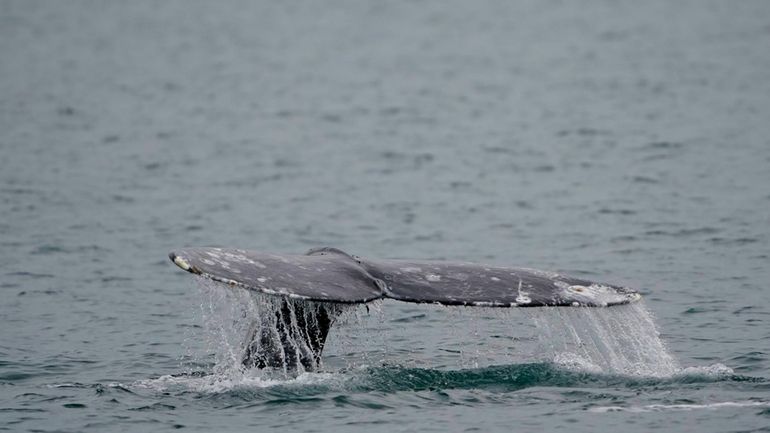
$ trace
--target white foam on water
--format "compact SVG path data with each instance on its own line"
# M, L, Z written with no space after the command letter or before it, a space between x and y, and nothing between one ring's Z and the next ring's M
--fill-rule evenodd
M270 378L262 375L260 371L253 369L241 373L219 374L213 374L201 376L190 376L186 375L180 376L165 375L157 378L137 381L132 384L131 388L145 389L157 392L178 392L191 391L203 393L221 393L235 390L261 388L268 388L278 386L295 386L302 387L312 385L334 385L345 379L342 375L330 373L302 373L295 377L287 378Z
M626 407L620 406L603 406L588 408L590 412L604 413L611 412L625 412L640 413L651 412L674 411L713 410L728 408L743 408L770 407L770 401L742 401L736 402L728 401L726 402L719 402L699 404L658 404L639 406L630 406Z
M680 370L679 374L687 376L699 375L712 376L721 376L730 375L734 374L734 370L731 368L720 363L716 363L708 366L693 366L684 368Z
M564 352L554 355L553 360L554 364L559 365L559 366L568 370L586 372L598 374L603 373L602 367L591 362L591 360L570 352Z
M640 376L668 377L681 372L680 364L669 352L660 337L652 316L641 301L632 304L603 308L579 307L573 308L551 307L526 312L537 326L540 341L546 356L555 363L566 368L594 372Z

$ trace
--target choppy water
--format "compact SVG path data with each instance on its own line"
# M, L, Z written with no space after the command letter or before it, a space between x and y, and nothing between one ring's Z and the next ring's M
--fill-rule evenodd
M37 2L1 0L0 13L0 428L12 431L140 431L172 429L234 431L283 427L307 431L624 430L768 431L770 424L770 233L770 79L770 4L766 2L408 2ZM223 306L165 258L169 249L196 245L221 245L293 253L328 244L365 257L445 258L547 269L638 287L645 295L644 305L581 314L570 310L498 311L442 308L385 302L352 311L331 331L323 371L286 379L221 367L237 327L214 332L209 324L244 323L205 314Z

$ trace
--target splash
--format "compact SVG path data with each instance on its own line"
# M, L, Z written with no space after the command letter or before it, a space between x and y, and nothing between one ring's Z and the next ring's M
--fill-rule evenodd
M661 339L651 314L641 301L632 304L607 308L562 308L558 307L501 309L491 308L449 308L441 306L412 306L421 310L439 309L451 315L448 325L420 327L422 337L416 345L398 334L399 321L412 319L398 318L398 311L386 315L392 320L384 320L381 303L335 307L335 322L326 356L332 370L347 370L376 365L389 364L436 367L480 368L484 366L545 360L565 369L593 373L656 377L668 377L684 372ZM202 332L195 343L204 345L206 354L203 364L213 362L213 376L226 381L251 380L255 375L266 380L295 378L308 370L299 363L289 364L311 350L302 339L290 339L276 352L283 362L281 368L251 369L244 362L244 357L258 342L260 335L278 335L275 318L278 311L285 307L286 299L234 288L200 277ZM308 319L300 311L316 308L318 304L295 300L289 303L287 325L297 331L287 335L298 335L297 322ZM401 343L406 347L389 350L387 346Z
M320 367L320 360L317 356L323 347L326 331L319 335L322 324L327 330L330 324L322 321L333 321L342 313L351 308L340 304L318 303L260 294L238 288L234 288L200 277L198 281L202 300L200 307L203 324L203 345L214 361L213 374L222 377L242 376L243 372L256 366L263 370L265 375L293 377Z
M387 327L387 315L383 310L383 301L377 300L369 303L350 306L341 313L331 330L324 352L324 367L333 370L355 371L367 368L371 366L379 366L394 361L388 357L398 355L390 348L394 335Z
M540 344L556 364L567 368L598 373L661 377L671 376L681 371L679 363L669 352L661 339L651 314L641 301L632 304L607 308L547 308L540 311L526 312L537 326Z
M345 383L346 378L342 375L331 373L301 373L294 377L270 377L259 370L246 370L230 371L226 374L185 375L164 375L157 378L140 380L128 386L132 389L146 389L154 392L171 393L194 391L205 394L216 394L242 391L267 390L276 388L287 389L295 388L305 390L311 386L320 387L324 389L339 388Z

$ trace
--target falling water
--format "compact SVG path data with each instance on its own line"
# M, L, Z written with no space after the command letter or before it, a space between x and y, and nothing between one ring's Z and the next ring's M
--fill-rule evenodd
M309 346L308 339L298 336L307 336L307 331L301 328L300 323L311 323L317 319L317 312L323 309L332 317L336 317L353 307L337 304L323 304L307 301L282 298L231 287L200 277L198 279L202 300L200 306L204 327L203 342L207 353L214 355L214 374L226 376L242 374L248 367L243 364L249 350L257 352L257 357L276 357L275 362L283 367L269 369L265 374L276 373L287 375L297 375L305 372L305 366L296 360L312 357L313 349ZM282 309L287 313L281 328L276 319L277 315ZM270 347L258 338L263 335L270 336ZM283 328L292 331L282 333ZM278 344L282 337L284 344Z
M568 367L605 373L646 376L670 376L680 371L680 366L676 360L668 351L660 337L651 314L641 301L632 304L607 308L549 308L526 312L537 327L540 344L555 363Z
M425 338L443 347L432 348L428 345L420 350L446 360L445 365L451 367L450 355L455 352L459 358L457 366L464 368L480 367L484 364L520 362L543 359L565 367L601 373L648 376L669 376L681 371L680 366L667 350L660 337L651 314L641 301L633 304L608 308L565 308L561 307L498 309L480 308L444 309L455 315L455 328L444 329L444 334ZM204 327L203 341L206 351L214 357L214 375L242 374L245 370L243 360L247 349L261 328L277 336L276 314L282 307L283 298L233 288L200 277L201 310ZM387 350L388 340L398 341L398 331L391 327L390 331L380 332L387 319L383 318L379 303L363 307L336 305L334 313L337 319L330 336L333 348L327 351L336 367L351 367L354 363L369 364L371 354L378 356ZM284 363L277 373L285 375L301 374L304 370L303 365L289 366L286 361L310 350L304 340L292 339L288 345L294 354L280 353ZM299 300L289 300L291 326L296 326L299 312L317 309L320 304ZM399 348L389 354L405 358L393 361L401 363L421 356L410 356L409 351L421 349ZM364 320L361 316L371 316L369 307L373 307L380 320ZM372 339L372 325L376 327L379 338ZM437 306L424 306L429 309Z

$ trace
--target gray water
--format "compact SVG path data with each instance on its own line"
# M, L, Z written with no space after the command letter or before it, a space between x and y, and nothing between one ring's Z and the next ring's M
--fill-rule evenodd
M279 428L304 431L575 431L618 430L767 431L770 427L770 246L770 2L583 2L537 1L525 2L41 2L0 0L0 428L12 431L237 431ZM645 301L628 315L647 324L624 323L622 309L579 315L574 310L498 311L442 308L386 302L355 312L332 330L322 372L270 379L250 371L224 377L216 366L227 345L214 337L203 315L212 300L165 257L171 248L199 245L229 246L296 254L324 244L366 257L455 259L545 269L639 288ZM626 351L629 335L650 336L654 357ZM600 335L623 324L644 334ZM613 367L610 348L627 358ZM624 371L633 353L640 369ZM672 356L664 369L661 352Z

